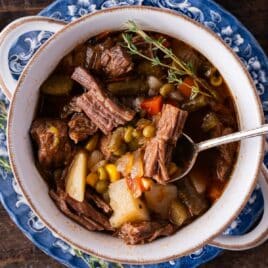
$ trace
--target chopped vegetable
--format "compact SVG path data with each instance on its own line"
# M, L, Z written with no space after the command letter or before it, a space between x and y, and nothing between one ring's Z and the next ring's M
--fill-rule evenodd
M150 75L149 77L148 75L147 81L149 88L148 96L149 94L149 96L153 96L158 94L161 87L163 83L160 80L154 76Z
M90 185L90 186L94 188L98 180L98 176L96 172L92 172L89 174L88 175L86 179L86 183Z
M133 195L133 197L138 198L142 195L143 192L150 190L154 183L152 180L152 179L147 178L143 178L137 177L139 178L133 178L127 177L126 181L129 189Z
M141 108L147 112L147 113L151 115L155 115L162 111L163 100L162 96L156 96L156 97L145 99L141 104Z
M108 174L108 176L111 182L114 182L120 179L120 174L117 169L116 165L112 164L106 164L105 167L105 169Z
M193 78L188 76L189 77L184 78L183 82L179 85L178 86L179 91L183 94L184 97L189 98L191 97L192 91L192 87L196 86L195 85L194 80Z
M48 132L52 133L53 135L53 143L52 147L54 148L58 146L60 141L59 138L59 130L54 126L50 126L48 130Z
M44 82L40 88L41 92L45 94L52 95L63 95L67 94L71 91L73 84L73 82L69 76L60 74L53 74Z
M125 131L124 137L124 141L127 143L131 142L133 138L133 132L134 128L132 126L128 126Z
M188 208L192 216L200 216L208 207L208 203L204 196L199 194L193 186L190 180L189 181L189 177L185 177L185 178L179 181L177 185L178 185L178 195L181 200Z
M176 199L171 202L169 210L169 218L171 222L178 226L181 226L187 222L190 218L191 217L189 212L187 208L180 200Z
M218 86L222 85L223 81L223 79L219 72L218 72L216 68L212 68L211 73L209 79L211 85L215 87L220 87Z
M170 205L173 200L177 198L177 188L176 186L171 184L167 185L164 185L154 184L149 191L145 192L145 197L146 203L149 209L158 214L159 214L162 219L167 219L168 217L168 212Z
M114 153L118 156L119 156L126 152L126 146L124 142L124 135L125 131L123 127L120 127L113 131L112 134L108 147L110 152Z
M135 138L140 138L142 136L142 132L139 130L138 129L134 129L132 133L132 136Z
M116 82L114 82L107 85L107 89L114 95L119 96L134 96L134 95L146 93L149 89L149 88L148 84L144 81L140 79L133 80L129 80L125 79L127 80Z
M107 180L108 179L108 175L104 167L102 166L100 166L97 170L98 178L101 180Z
M104 157L102 153L98 150L94 150L90 155L88 161L88 167L90 170L99 162L104 159Z
M161 67L159 66L153 66L150 62L146 61L142 61L138 66L138 71L141 75L152 76L156 77L157 78L161 78L163 76L163 72Z
M129 176L130 173L133 165L134 157L133 153L127 153L118 159L116 163L117 167L117 170L125 177Z
M96 134L91 137L90 138L85 147L85 149L89 151L90 152L94 151L98 143L99 138L98 134Z
M206 191L208 183L208 179L206 175L200 170L193 168L189 174L189 177L194 187L199 194L204 194Z
M203 120L201 127L204 132L207 132L219 125L220 122L216 114L212 112L211 112L207 114L206 115Z
M70 166L66 179L66 193L68 193L70 197L80 202L84 200L86 182L87 170L87 159L88 157L86 152L81 150L75 156Z
M170 83L167 83L163 85L160 89L160 93L163 97L167 97L174 89L174 85Z
M121 148L119 148L115 151L112 153L116 156L120 156L124 155L127 151L127 145L124 143L122 143L120 147Z
M95 187L96 191L101 194L105 193L108 189L108 185L109 185L108 181L103 180L99 180L96 184Z
M142 131L144 137L149 138L150 138L154 137L156 132L156 129L153 125L149 125L147 126L143 129L143 133Z
M138 198L134 198L128 187L125 179L120 180L110 184L109 189L110 204L114 212L110 220L111 226L117 228L127 222L134 222L151 220L147 209L144 203Z
M185 111L193 112L198 110L208 105L208 98L206 96L200 95L195 98L187 102L182 105L182 109L187 110Z
M144 173L143 162L143 155L140 150L136 150L138 151L134 151L133 154L134 160L133 158L133 163L131 171L130 177L133 178L143 177Z

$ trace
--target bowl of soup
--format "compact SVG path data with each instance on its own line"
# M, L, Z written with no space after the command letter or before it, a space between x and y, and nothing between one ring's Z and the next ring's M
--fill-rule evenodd
M253 82L239 60L217 36L199 24L183 16L167 11L144 7L123 7L99 12L82 18L65 26L50 39L36 54L27 66L20 79L11 104L8 126L8 138L9 154L15 176L30 206L47 227L64 240L85 252L110 260L125 263L156 263L182 256L204 245L223 231L242 209L255 185L263 155L263 138L259 137L214 148L200 154L191 172L177 182L170 182L183 170L188 153L182 142L183 134L187 134L196 142L260 126L264 118Z

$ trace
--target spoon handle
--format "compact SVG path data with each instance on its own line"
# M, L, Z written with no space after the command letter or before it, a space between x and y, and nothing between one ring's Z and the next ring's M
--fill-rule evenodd
M196 144L196 148L198 152L200 152L217 146L233 142L238 141L243 139L257 136L262 135L268 133L268 124L265 124L260 127L255 129L254 129L232 133L227 135L212 139L207 140Z

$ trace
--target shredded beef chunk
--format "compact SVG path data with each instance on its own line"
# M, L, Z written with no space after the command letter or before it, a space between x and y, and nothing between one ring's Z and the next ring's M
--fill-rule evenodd
M128 73L133 69L133 64L132 60L130 56L124 48L117 43L114 43L109 37L106 41L93 47L89 47L87 52L88 62L89 68L104 72L107 76L113 78L121 76Z
M217 179L221 180L219 181L224 181L229 175L232 169L232 167L234 163L235 155L237 147L236 143L228 143L230 144L226 144L219 146L218 151L219 149L219 154L218 161L216 161L216 173ZM227 135L232 133L234 131L230 128L226 128L222 131L221 135Z
M68 164L71 159L72 155L72 147L70 141L68 137L68 128L66 123L62 121L57 119L52 119L40 118L35 120L32 124L30 132L33 139L38 146L38 159L42 167L47 168L54 168L61 167Z
M132 120L135 114L135 112L125 107L121 106L109 97L95 80L87 71L80 67L75 69L72 78L86 88L88 91L76 99L76 105L84 111L84 112L97 127L106 135L116 127L120 125L123 125Z
M86 198L88 201L92 201L95 205L105 213L107 214L111 214L113 211L109 204L106 203L99 195L95 193L90 189L88 188L86 192Z
M97 130L98 129L96 125L83 113L74 113L70 121L68 122L69 130L69 137L76 143L77 143L86 139L91 135L93 135Z
M160 183L166 183L170 179L168 174L167 167L171 160L172 153L172 149L176 143L182 132L188 113L170 104L167 104L163 106L161 117L158 123L156 136L149 142L145 149L144 160L144 164L145 176L152 177Z
M142 221L144 222L130 223L125 223L119 230L117 234L119 238L123 239L126 243L132 245L139 244L143 244L149 242L151 242L157 238L163 236L169 236L173 234L176 230L176 227L170 223L164 222L156 222Z
M108 216L111 214L112 210L108 204L97 194L90 190L87 190L86 194L86 198L83 202L79 202L70 197L64 190L65 186L65 178L67 171L67 169L60 174L55 175L54 179L55 181L55 189L51 189L49 193L51 197L55 202L57 206L64 214L83 226L87 229L92 231L96 230L101 231L105 230L108 231L114 231L110 224Z

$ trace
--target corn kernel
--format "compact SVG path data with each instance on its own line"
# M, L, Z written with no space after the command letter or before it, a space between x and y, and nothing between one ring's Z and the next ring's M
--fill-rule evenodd
M91 187L95 187L95 186L98 180L98 176L97 173L93 172L89 174L86 179L87 185L88 183Z
M96 134L90 138L85 147L85 149L91 152L95 150L96 147L98 142L98 138L99 138L97 134Z
M150 190L153 184L153 180L149 178L141 178L141 182L142 186L143 189L141 190L146 191Z
M120 179L120 174L117 169L116 166L117 165L112 164L108 164L104 166L106 167L105 168L108 174L109 178L111 182L114 182Z
M97 171L99 179L100 180L104 180L108 179L108 175L104 167L102 166L98 168Z

